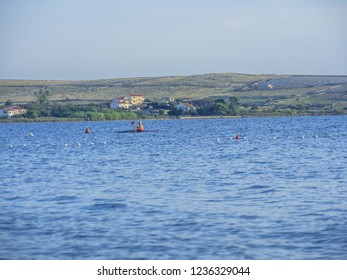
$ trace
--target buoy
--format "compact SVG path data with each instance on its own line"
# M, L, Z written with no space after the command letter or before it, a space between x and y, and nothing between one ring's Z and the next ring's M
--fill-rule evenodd
M238 134L235 136L235 140L240 140L240 136Z
M91 132L90 128L86 128L86 129L85 133L88 134L92 133Z
M29 134L28 132L29 137L34 137L34 135L31 131Z

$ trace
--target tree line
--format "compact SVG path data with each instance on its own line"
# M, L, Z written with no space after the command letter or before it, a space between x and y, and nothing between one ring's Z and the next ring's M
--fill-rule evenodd
M84 105L68 104L64 105L60 104L51 104L50 99L51 95L50 91L41 89L40 91L35 93L35 101L27 105L28 109L27 117L35 119L41 117L67 118L71 118L95 121L110 120L132 119L136 119L137 115L133 112L118 111L108 108L108 104L88 104Z
M176 104L184 102L181 100L176 100L176 102L170 102L168 105L167 103L151 102L149 104L153 109L164 110L168 110L168 114L174 116L178 116L187 114L195 116L227 116L225 115L233 116L240 115L241 111L242 104L238 98L233 96L224 98L218 97L211 97L202 99L192 100L188 103L192 105L191 110L187 111L177 108Z
M27 105L28 112L26 117L34 119L45 117L62 118L70 118L97 121L108 120L133 119L137 119L137 113L130 111L120 109L116 110L110 108L108 103L89 104L79 105L71 103L65 104L61 104L50 102L51 94L49 90L42 89L34 93L35 97L35 100ZM194 116L214 116L239 115L240 113L242 104L238 98L233 96L229 97L212 97L201 99L189 100L189 104L191 104L191 110L187 111L178 108L176 104L184 103L184 99L179 99L174 102L169 103L146 100L147 107L150 108L159 110L160 115L164 115L166 112L171 116L191 115ZM11 105L12 101L7 101L5 105Z

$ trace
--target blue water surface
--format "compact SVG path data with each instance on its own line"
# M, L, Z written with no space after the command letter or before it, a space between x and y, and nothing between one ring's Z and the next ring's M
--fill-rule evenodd
M347 116L321 117L259 118L185 120L144 120L145 129L154 131L142 133L117 133L131 128L130 121L100 122L0 124L0 259L347 259ZM240 132L241 140L229 139ZM92 134L84 134L86 127L90 127Z

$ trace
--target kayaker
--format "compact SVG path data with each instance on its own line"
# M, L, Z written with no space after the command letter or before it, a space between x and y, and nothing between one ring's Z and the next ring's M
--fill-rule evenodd
M141 121L139 121L139 125L137 126L136 127L136 132L144 132L144 127Z

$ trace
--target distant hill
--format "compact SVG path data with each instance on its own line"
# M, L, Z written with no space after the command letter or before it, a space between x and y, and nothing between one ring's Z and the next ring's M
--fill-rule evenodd
M51 100L57 102L91 103L108 102L117 97L129 94L143 94L149 99L157 99L168 96L183 99L199 99L214 96L237 96L243 104L256 110L276 110L280 109L311 110L321 112L347 114L347 76L306 76L284 75L253 75L229 73L223 74L209 74L185 76L110 79L83 81L48 81L26 80L0 80L0 104L9 100L20 105L34 100L34 93L43 88L49 89L52 94Z

